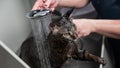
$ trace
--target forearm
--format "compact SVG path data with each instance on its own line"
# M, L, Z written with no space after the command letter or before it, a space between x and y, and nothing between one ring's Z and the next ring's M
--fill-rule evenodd
M120 39L120 35L119 34L115 34L106 32L99 31L98 33L103 35L109 37L117 39Z
M57 0L59 1L58 6L66 7L70 7L81 8L85 6L89 3L89 0Z
M115 38L120 39L120 20L94 20L95 24L94 23L95 28L95 32L103 35Z

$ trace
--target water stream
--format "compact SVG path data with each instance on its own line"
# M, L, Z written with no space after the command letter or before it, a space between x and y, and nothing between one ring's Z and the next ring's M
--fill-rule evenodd
M36 67L40 67L41 64L41 68L51 68L48 56L49 56L49 46L47 46L46 41L48 35L50 31L49 30L49 24L51 21L51 15L49 14L46 15L41 17L32 18L31 21L31 23L32 29L36 44L37 53L40 61L35 63L38 63L38 66Z

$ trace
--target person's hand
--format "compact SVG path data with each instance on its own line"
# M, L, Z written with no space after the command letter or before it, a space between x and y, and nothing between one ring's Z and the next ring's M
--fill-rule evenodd
M93 20L89 19L73 19L73 23L74 23L77 29L77 31L76 31L78 35L78 37L83 37L88 35L92 32L95 32L95 25L94 27L95 24Z
M58 0L36 0L36 1L32 9L32 10L43 9L48 8L52 10L53 11L56 7L58 4Z

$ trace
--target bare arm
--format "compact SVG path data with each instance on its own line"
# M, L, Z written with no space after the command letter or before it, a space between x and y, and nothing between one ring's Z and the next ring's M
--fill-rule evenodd
M95 22L94 26L95 24L95 32L100 34L104 35L115 38L120 39L120 20L97 20L93 21Z
M81 8L87 5L89 1L90 0L36 0L36 1L32 9L33 10L40 9L49 8L53 10L55 9L55 7L59 6L64 7L68 7Z
M89 2L89 0L57 0L59 1L58 6L67 7L71 7L80 8L86 6Z

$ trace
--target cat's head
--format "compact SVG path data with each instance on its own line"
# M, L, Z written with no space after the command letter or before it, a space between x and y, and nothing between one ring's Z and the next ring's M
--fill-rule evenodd
M52 14L52 22L50 24L50 29L53 35L57 35L66 39L71 40L76 39L77 35L75 31L76 31L76 28L74 24L72 23L71 14L73 10L72 8L71 10L67 11L64 15L60 15L62 14L57 11L54 11Z

